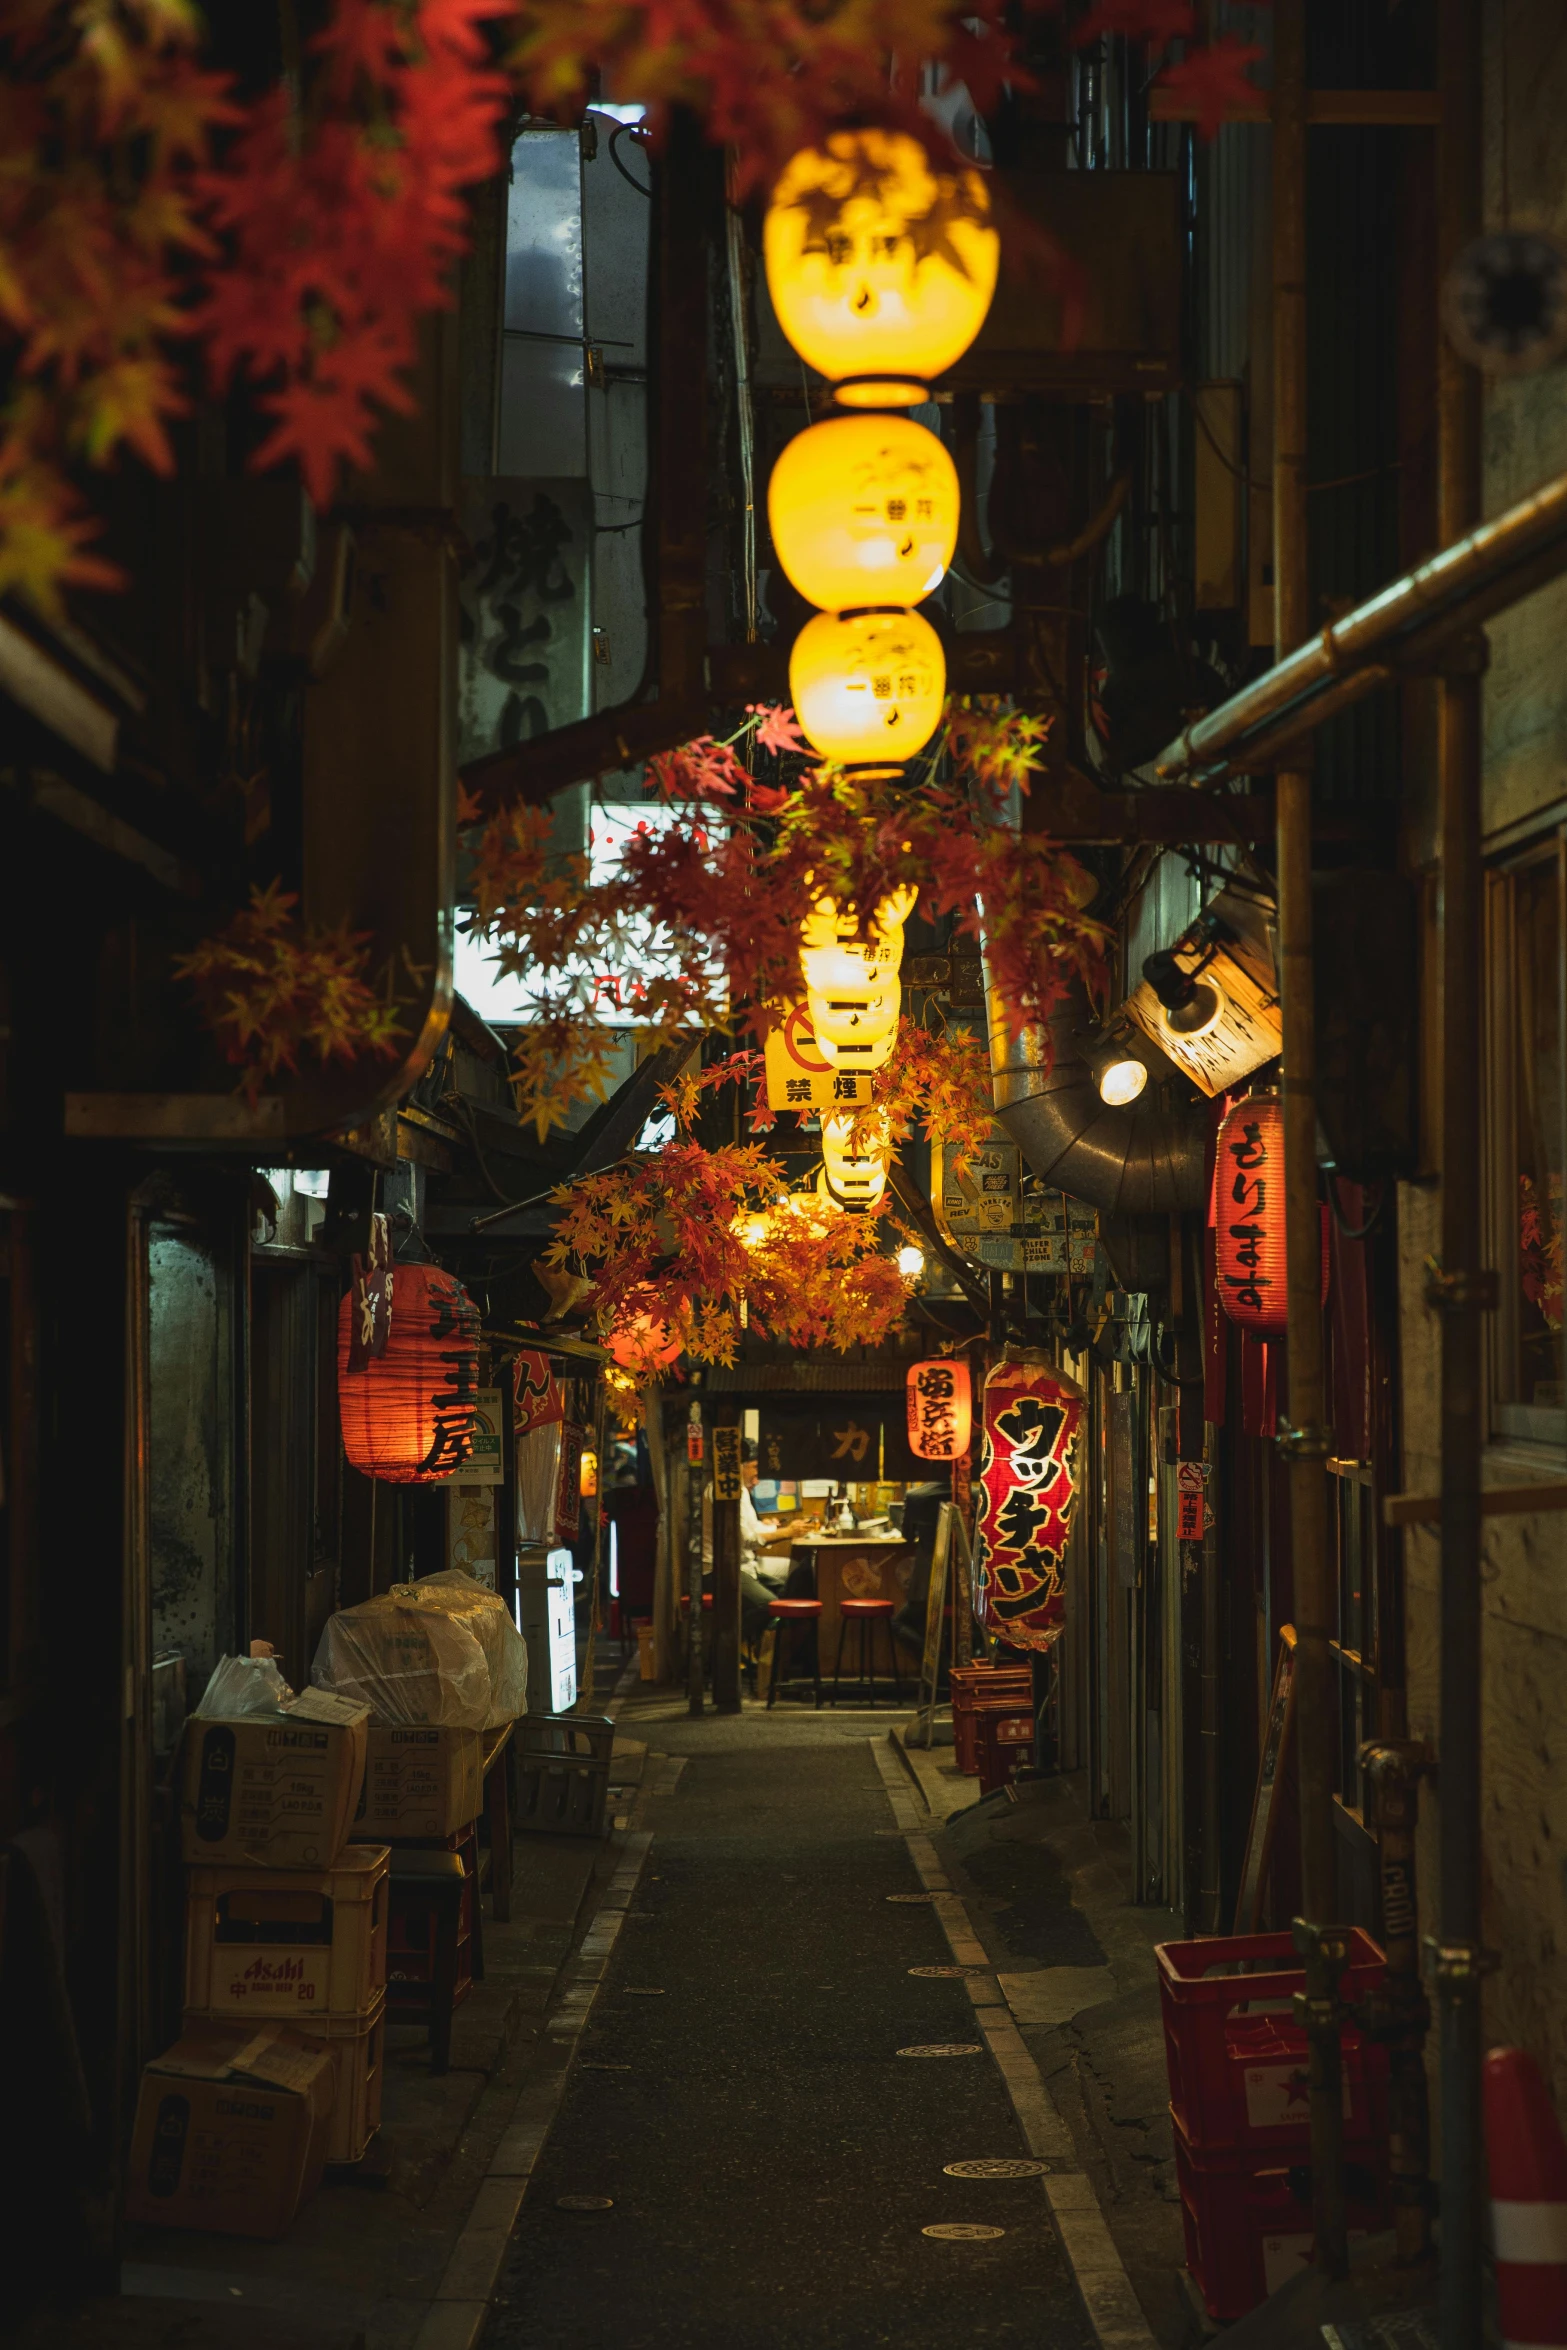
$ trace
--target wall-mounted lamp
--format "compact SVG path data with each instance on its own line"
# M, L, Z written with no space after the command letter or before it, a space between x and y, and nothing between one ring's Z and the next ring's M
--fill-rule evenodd
M1118 1019L1114 1026L1089 1048L1088 1061L1100 1099L1109 1107L1127 1107L1141 1096L1148 1083L1149 1069L1134 1049L1124 1023Z

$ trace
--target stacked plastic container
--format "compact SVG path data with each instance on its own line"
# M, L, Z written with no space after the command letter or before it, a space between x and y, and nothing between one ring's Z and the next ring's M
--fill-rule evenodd
M1001 1666L980 1662L965 1666L955 1666L949 1674L956 1768L965 1775L983 1775L985 1739L984 1716L997 1711L1013 1717L1028 1716L1027 1744L1033 1740L1031 1669L1027 1666ZM1024 1742L1012 1738L1005 1743L1014 1746Z
M1157 1951L1177 2167L1188 2264L1211 2317L1225 2324L1245 2315L1311 2259L1313 2241L1307 2041L1293 2014L1293 1995L1305 1987L1304 1971L1288 1932L1166 1944ZM1343 2035L1345 2177L1350 2237L1388 2225L1387 2054L1347 2027ZM1382 1978L1383 1957L1370 1937L1356 1929L1342 1991L1347 2002L1363 1997Z

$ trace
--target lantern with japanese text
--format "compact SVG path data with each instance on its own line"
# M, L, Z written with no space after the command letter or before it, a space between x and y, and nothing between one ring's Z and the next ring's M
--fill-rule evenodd
M821 1123L821 1144L825 1182L829 1196L841 1206L865 1208L877 1204L885 1191L892 1147L885 1121L851 1113L824 1116ZM863 1131L857 1145L853 1131L858 1123Z
M914 1363L906 1375L906 1391L909 1450L918 1458L935 1462L950 1462L969 1453L972 1423L971 1378L968 1364L959 1358L937 1358Z
M983 1393L983 1440L975 1561L982 1581L984 1623L998 1638L1014 1646L1047 1651L1059 1638L1064 1618L1063 1569L1076 1498L1076 1465L1085 1407L1083 1391L1039 1352L1011 1352L988 1373Z
M1228 1111L1216 1139L1213 1208L1217 1292L1224 1312L1235 1324L1264 1336L1284 1336L1288 1323L1283 1108L1277 1093L1254 1093ZM1322 1226L1320 1298L1326 1299L1329 1261L1325 1230L1326 1212L1318 1207Z
M860 416L818 422L787 443L774 467L768 487L768 515L774 550L785 575L807 601L826 611L915 605L935 591L952 559L958 526L959 492L955 466L939 438L907 416Z
M875 1071L890 1059L900 1020L903 925L916 900L915 889L902 887L878 903L863 941L854 909L840 910L833 899L819 899L801 925L800 963L806 990L806 1011L818 1052L830 1068Z
M822 146L795 154L776 184L763 227L763 253L768 289L780 327L801 358L833 382L838 404L859 408L908 407L924 401L930 379L951 367L979 334L999 275L999 243L982 174L955 159L951 171L933 164L919 142L905 134L868 128L833 132Z
M350 1464L365 1475L393 1483L426 1483L446 1479L470 1456L476 1411L479 1314L459 1282L432 1264L393 1267L390 1327L384 1352L350 1369L353 1298L346 1295L340 1306L338 1340L338 1398L344 1450Z
M791 698L804 736L820 755L848 766L866 778L893 777L929 742L940 720L946 692L945 657L935 630L917 611L878 608L839 615L821 611L804 626L791 649L789 672Z

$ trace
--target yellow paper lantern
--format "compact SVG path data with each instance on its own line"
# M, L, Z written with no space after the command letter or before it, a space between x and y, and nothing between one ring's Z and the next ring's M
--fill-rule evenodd
M833 382L839 404L857 407L911 406L924 400L930 380L952 366L979 333L995 289L1000 249L982 176L973 169L936 170L917 141L905 134L868 129L836 132L821 148L799 152L780 176L764 223L764 257L769 291L780 327L801 358Z
M821 1128L823 1171L828 1195L844 1206L864 1208L875 1204L885 1191L891 1152L890 1134L883 1119L868 1127L863 1148L856 1149L851 1138L856 1121L853 1113L824 1117Z
M877 774L893 775L931 739L941 718L946 686L944 654L936 633L919 614L909 611L871 611L842 616L822 612L807 623L792 647L789 672L791 699L802 730L814 749L824 757Z
M880 902L871 921L869 938L861 939L854 909L841 913L833 899L821 898L801 925L800 963L806 990L806 1011L821 1056L833 1067L872 1071L884 1066L891 1055L900 1021L902 929L918 892L905 886Z
M952 558L958 530L959 490L954 464L938 437L906 416L842 417L813 425L786 445L773 470L768 489L768 514L774 549L788 579L806 600L826 610L914 605L935 590Z

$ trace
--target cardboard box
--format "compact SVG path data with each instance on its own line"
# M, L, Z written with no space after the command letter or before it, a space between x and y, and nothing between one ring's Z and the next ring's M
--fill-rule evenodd
M350 1844L329 1868L312 1872L196 1865L189 1870L186 1907L185 2005L188 2011L214 2021L237 2023L242 2015L287 2017L301 2026L316 2015L361 2020L370 2013L386 1982L389 1853L385 1844Z
M484 1734L475 1730L435 1727L390 1728L370 1725L364 1786L352 1832L355 1839L444 1838L465 1828L482 1810Z
M143 2075L128 2170L126 2217L146 2224L268 2238L279 2237L320 2182L328 2148L335 2075L331 2054L276 2024L253 2032L188 2022L180 2041L146 2067Z
M229 1863L293 1869L323 1868L333 1864L346 1842L362 1788L367 1741L368 1709L311 1689L290 1711L229 1721L194 1718L187 1724L182 1781L181 1821L183 1858L189 1863Z

